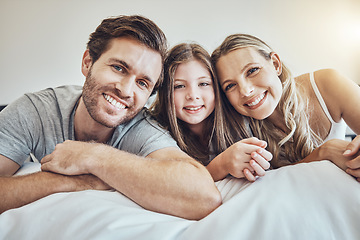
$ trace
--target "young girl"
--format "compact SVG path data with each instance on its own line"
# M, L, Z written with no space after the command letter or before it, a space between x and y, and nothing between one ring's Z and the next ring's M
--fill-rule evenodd
M216 68L219 83L226 96L224 105L232 106L232 111L238 113L230 121L243 121L243 116L248 116L251 130L255 136L266 141L270 150L274 156L271 165L276 168L293 163L327 159L332 161L344 170L349 167L345 163L354 157L343 154L349 142L343 140L345 133L345 121L356 133L360 133L360 110L358 106L360 99L360 88L354 83L333 70L327 69L309 73L293 78L289 70L281 60L280 56L261 40L253 36L244 34L235 34L227 37L224 41L212 54L212 61ZM357 168L346 170L349 174Z
M270 165L268 161L270 161L272 157L271 153L265 150L266 142L253 138L245 139L241 141L236 141L240 138L235 138L235 135L240 136L243 130L242 126L234 126L224 120L224 111L220 97L220 90L217 84L214 84L215 77L209 54L199 44L190 44L184 43L173 47L168 54L164 64L164 81L158 93L157 98L151 108L153 114L163 127L168 129L177 142L180 148L199 161L206 165L208 169L215 181L222 179L230 174L238 178L245 177L250 181L254 181L256 175L263 176Z

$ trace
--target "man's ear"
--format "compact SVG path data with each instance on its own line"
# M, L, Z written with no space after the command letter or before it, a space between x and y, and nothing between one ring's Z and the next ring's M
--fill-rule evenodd
M271 60L274 66L278 76L280 76L282 72L282 63L278 54L274 52L271 52L270 54Z
M84 53L83 55L82 62L82 72L85 77L87 77L91 68L92 62L92 60L89 53L89 52L88 48Z

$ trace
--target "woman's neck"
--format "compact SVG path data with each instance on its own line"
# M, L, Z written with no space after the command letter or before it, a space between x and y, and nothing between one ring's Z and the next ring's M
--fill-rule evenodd
M276 126L277 129L285 134L288 134L289 132L289 130L285 123L284 116L278 108L276 108L274 112L267 118L268 120L269 121Z

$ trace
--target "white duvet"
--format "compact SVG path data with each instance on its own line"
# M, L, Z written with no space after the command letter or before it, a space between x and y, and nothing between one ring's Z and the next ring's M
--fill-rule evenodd
M253 239L284 239L289 240L296 239L303 240L314 239L329 240L333 239L344 240L360 239L360 183L328 161L305 163L268 171L266 175L253 183L238 179L228 178L216 183L223 197L223 204L207 217L199 221L191 221L145 210L118 192L88 190L88 191L54 194L23 207L7 211L0 215L0 239L115 239L149 239L159 240L163 239L200 240L216 239L220 240ZM20 174L39 170L39 164L33 162L21 169Z

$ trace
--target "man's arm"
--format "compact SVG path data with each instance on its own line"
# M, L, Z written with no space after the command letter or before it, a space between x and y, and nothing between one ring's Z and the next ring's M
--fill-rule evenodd
M213 181L211 176L204 166L197 162L179 149L170 147L158 150L150 154L145 158L134 155L103 144L78 142L74 141L67 141L58 145L53 153L43 158L42 163L42 170L55 172L68 175L88 174L92 174L98 177L110 186L127 196L140 205L149 210L181 217L189 219L200 219L206 216L221 204L221 196Z
M12 176L20 167L18 164L6 157L0 154L0 177L3 176Z
M0 214L5 211L14 208L20 207L27 204L54 193L62 192L86 190L87 189L97 189L101 190L105 189L109 189L109 187L96 177L92 175L72 176L66 176L59 174L47 172L41 172L23 176L8 177L4 177L4 175L13 175L9 173L14 171L10 170L0 177ZM5 166L12 166L11 169L16 165L18 170L19 167L16 163L5 157L0 154L0 164L1 170L5 170Z

